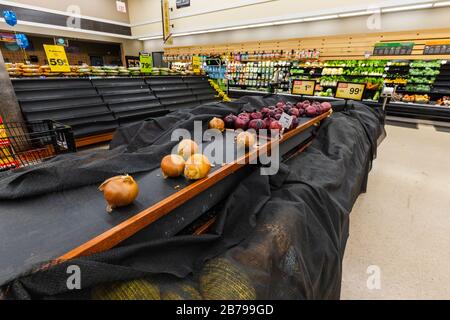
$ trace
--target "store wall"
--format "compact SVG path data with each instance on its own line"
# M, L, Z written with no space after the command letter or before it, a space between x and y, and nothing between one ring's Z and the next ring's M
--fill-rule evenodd
M364 10L377 7L428 2L427 0L374 0L367 2L356 0L326 0L316 1L294 0L234 0L222 1L200 0L191 0L191 7L176 9L175 0L170 0L173 10L170 14L173 25L173 33L179 33L248 24L290 19L309 16L332 14L353 11ZM161 34L160 0L129 0L130 22L132 26L133 36L152 36Z
M81 15L110 20L118 22L127 23L129 22L129 18L128 13L121 13L116 10L116 0L14 0L13 2L17 4L23 4L61 11L67 11L68 7L72 5L76 5L80 7L81 11ZM128 0L122 0L127 3Z
M121 49L120 44L89 42L77 40L69 40L69 47L66 48L66 52L70 65L79 65L83 63L90 64L90 56L99 56L103 58L105 65L117 64L121 59ZM29 36L29 40L31 45L29 49L25 50L25 56L23 51L13 44L1 43L0 48L5 61L8 62L25 62L25 60L30 60L31 55L37 57L38 61L33 63L42 65L47 63L45 52L43 48L43 44L54 44L54 39L51 37L33 36Z
M366 33L372 33L434 29L450 28L450 7L442 8L395 13L385 13L381 15L375 15L371 17L365 16L341 19L337 19L285 25L221 32L179 37L175 37L173 46L185 46L198 45L217 44L263 40L299 38L319 36L346 35ZM164 46L161 40L149 40L144 42L144 46L145 50L161 50Z
M7 23L0 22L0 30L21 32L26 34L43 35L60 37L64 37L74 39L81 39L105 42L117 43L122 45L123 51L123 56L127 55L132 56L138 55L143 48L143 44L142 41L125 39L113 37L97 35L93 34L62 30L45 28L33 26L20 25L16 25L13 29L6 24Z

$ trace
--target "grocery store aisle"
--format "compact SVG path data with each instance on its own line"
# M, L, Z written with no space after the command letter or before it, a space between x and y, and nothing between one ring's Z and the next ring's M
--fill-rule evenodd
M416 129L394 126L387 126L388 137L380 147L378 157L369 178L368 192L359 198L350 217L350 236L345 255L343 270L342 299L450 299L450 132L437 131L434 127L421 125ZM367 281L370 276L369 284L372 290L368 289Z

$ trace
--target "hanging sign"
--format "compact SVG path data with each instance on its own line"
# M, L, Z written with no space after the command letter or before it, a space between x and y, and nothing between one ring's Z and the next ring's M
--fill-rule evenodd
M141 54L140 57L140 69L141 73L151 73L153 68L153 63L152 56L148 54Z
M52 72L70 72L71 70L66 54L65 49L63 46L55 45L45 45L44 43L44 48L50 68Z
M338 82L336 91L335 98L348 99L352 100L361 101L363 100L364 92L365 92L366 84L362 83L340 82Z
M119 0L117 1L116 2L116 7L117 11L122 13L126 13L127 11L125 2Z
M163 33L163 37L164 43L168 45L172 45L173 43L172 35L170 31L171 31L170 12L169 1L167 0L163 0L161 1L162 11L162 15Z
M292 94L305 95L314 95L316 85L316 81L312 80L293 80Z
M193 72L197 74L200 74L201 68L201 60L199 56L193 56L192 58L192 62Z

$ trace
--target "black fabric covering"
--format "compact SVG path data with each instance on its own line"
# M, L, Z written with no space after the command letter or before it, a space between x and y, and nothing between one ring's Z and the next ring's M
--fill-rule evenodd
M222 298L227 299L247 297L236 293L244 287L246 292L254 292L257 299L339 299L340 293L342 260L348 235L349 215L358 195L364 191L371 163L376 155L377 145L385 135L382 114L359 103L350 104L346 108L339 102L333 107L343 109L324 121L312 145L304 152L286 161L276 176L261 176L258 170L242 181L226 199L210 211L219 217L209 233L201 236L185 235L162 240L127 244L103 253L52 266L23 276L3 287L3 297L13 299L71 299L90 298L92 289L106 283L145 279L157 286L161 291L179 288L187 280L205 298ZM97 183L113 173L144 171L159 164L159 154L174 146L167 142L170 128L190 125L193 119L209 119L212 114L221 116L237 109L252 109L276 103L287 98L275 97L258 98L246 97L233 104L213 104L139 124L119 131L112 144L112 151L77 158L72 156L70 165L75 172L58 171L52 176L56 186L44 187L33 181L33 187L22 187L22 183L47 178L43 173L64 163L67 158L55 160L45 166L30 170L25 174L2 177L11 183L2 186L0 194L3 199L37 194L87 183ZM68 265L77 265L81 268L82 290L70 291L66 287ZM205 283L212 278L216 279L214 293ZM216 273L210 274L211 266L219 266ZM227 279L227 272L240 275Z

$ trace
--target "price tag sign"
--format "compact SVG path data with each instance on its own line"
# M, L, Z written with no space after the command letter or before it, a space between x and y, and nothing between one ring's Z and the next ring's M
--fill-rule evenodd
M55 73L64 72L70 72L71 70L65 51L65 49L63 46L55 45L45 45L44 43L44 48L50 68L52 72L57 72Z
M293 80L292 94L305 95L314 95L316 85L316 81L312 80Z
M293 119L293 117L285 113L282 113L281 118L280 116L279 123L284 127L282 128L289 129L291 127Z
M192 59L193 72L197 74L200 74L201 62L200 57L196 56L193 56Z
M366 86L366 84L357 83L343 82L338 82L336 91L335 98L349 99L358 101L362 101L363 99L364 94Z
M151 73L153 68L153 63L152 56L148 55L140 55L140 69L141 73Z

